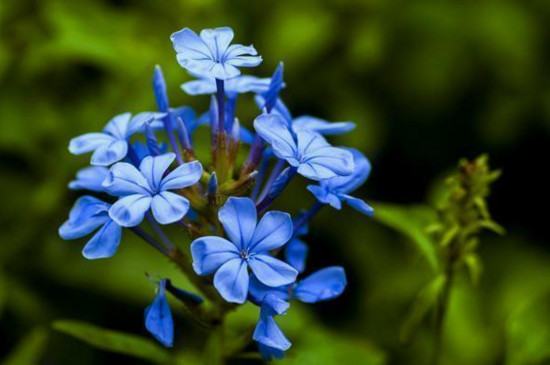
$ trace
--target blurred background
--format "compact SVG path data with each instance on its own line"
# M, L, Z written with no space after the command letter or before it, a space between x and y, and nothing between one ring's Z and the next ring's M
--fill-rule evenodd
M484 270L477 287L462 273L452 293L450 310L445 327L444 364L550 364L550 252L546 210L535 208L548 206L548 177L543 171L550 141L550 2L546 0L442 0L320 0L236 1L210 0L158 1L136 0L0 0L0 331L0 364L145 364L149 362L102 351L51 329L51 322L64 317L146 337L142 312L154 297L154 288L143 273L172 277L176 284L185 285L178 272L148 247L126 232L117 255L110 260L86 261L80 254L83 242L63 242L56 233L78 194L65 188L77 170L87 164L89 156L72 157L66 148L71 137L100 129L114 114L155 109L151 81L154 64L161 64L167 79L171 103L206 110L208 97L187 97L178 86L191 78L177 64L169 35L186 26L195 29L230 25L236 31L235 43L253 44L265 60L259 68L244 71L259 76L270 76L279 61L284 61L287 87L282 96L295 115L309 114L330 120L351 120L357 123L356 131L332 141L361 149L371 160L373 168L369 181L355 194L377 206L377 202L393 203L401 213L401 225L413 224L415 207L432 202L441 180L455 169L459 158L489 153L492 166L503 169L502 178L496 182L489 203L494 219L508 229L506 235L482 234L480 252ZM312 224L310 234L303 239L311 245L308 271L335 264L346 266L349 284L345 294L337 300L309 307L295 305L280 323L293 344L285 364L427 364L432 353L433 335L429 319L423 322L408 342L400 339L401 326L418 291L434 276L411 236L347 209L337 212L327 207ZM204 336L174 305L178 341L175 351L186 353L191 364ZM314 202L303 181L295 182L279 204L294 213ZM257 112L251 101L240 103L241 124L250 125ZM181 234L177 238L183 246L188 238ZM258 363L244 358L233 363Z

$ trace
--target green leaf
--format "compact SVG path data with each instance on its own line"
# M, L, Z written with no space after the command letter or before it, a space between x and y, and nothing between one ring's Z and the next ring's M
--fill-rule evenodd
M402 325L400 333L400 340L404 343L408 342L412 335L428 312L435 304L444 287L446 280L444 275L440 274L424 287L418 294L414 302L410 311Z
M47 329L40 327L34 329L21 340L15 348L4 360L0 362L1 365L27 365L37 363L45 350L48 338Z
M439 263L436 248L436 244L428 234L426 229L430 224L436 220L436 214L434 210L426 206L421 205L413 206L402 206L394 204L377 202L373 204L375 212L374 218L380 222L410 238L424 256L435 273L439 271Z
M53 328L59 331L74 337L92 346L103 350L131 356L162 364L168 363L171 359L170 354L149 340L139 336L101 328L84 322L68 320L58 320L53 323Z

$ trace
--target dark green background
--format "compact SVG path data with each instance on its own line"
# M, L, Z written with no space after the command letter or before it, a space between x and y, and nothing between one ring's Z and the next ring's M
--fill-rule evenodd
M172 105L191 105L203 111L209 98L185 96L178 84L191 79L176 61L169 34L185 26L198 30L209 27L232 26L238 43L255 45L265 62L250 74L269 76L280 60L284 61L287 87L282 95L295 116L306 113L332 120L354 120L358 129L332 141L361 149L373 163L372 177L357 194L365 199L405 205L430 201L430 191L462 158L489 152L493 166L504 169L490 200L494 219L508 229L507 236L483 235L480 253L485 267L479 286L473 287L465 274L458 278L446 327L445 364L550 364L550 256L548 246L548 178L544 178L547 163L550 122L550 2L546 0L489 1L309 0L247 1L195 0L178 1L0 0L0 360L19 346L29 359L9 364L99 364L142 363L137 360L100 351L49 329L52 319L71 318L146 336L142 321L144 307L153 299L153 286L142 273L171 277L179 284L184 284L174 268L127 232L116 258L93 262L80 257L81 242L63 242L57 236L57 227L63 222L77 194L65 188L77 169L87 164L88 156L72 157L67 150L69 138L99 129L116 113L154 109L151 79L154 64L160 64L166 73ZM280 322L294 344L288 360L303 364L427 364L432 350L430 320L425 321L409 345L399 343L399 329L418 290L434 275L409 239L350 209L339 212L327 208L312 225L306 240L311 244L310 270L337 263L347 267L349 287L340 299L305 309L298 305ZM178 331L177 350L190 353L199 349L202 332L183 317L174 302ZM293 213L314 201L299 180L283 197L279 206ZM241 123L249 126L256 112L250 102L241 104ZM175 241L185 246L186 236L174 230Z

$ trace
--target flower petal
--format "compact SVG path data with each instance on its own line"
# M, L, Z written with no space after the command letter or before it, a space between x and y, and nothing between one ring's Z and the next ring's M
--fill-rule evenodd
M286 262L293 267L300 273L304 272L308 249L307 244L298 238L294 238L286 245L284 253Z
M238 197L230 197L222 208L219 209L218 216L219 219L222 224L227 235L234 244L239 248L248 248L255 230L257 222L257 213L255 204L250 198Z
M132 117L128 125L126 133L125 138L129 138L131 136L136 133L145 131L145 126L147 123L151 123L152 128L155 128L158 122L162 123L161 119L166 116L166 113L156 112L142 112Z
M66 240L75 239L86 236L95 230L109 220L108 211L111 205L91 196L82 196L75 203L69 214L69 218L58 230L60 237Z
M269 347L273 348L277 350L284 351L288 350L291 346L291 344L280 329L274 320L273 316L261 316L254 331L253 335L253 339L258 342Z
M104 132L109 134L119 140L125 140L127 136L128 125L130 121L131 117L131 113L127 112L122 114L117 115L110 120L104 128Z
M319 133L323 135L338 135L343 134L355 129L355 124L352 122L330 122L311 116L305 115L294 119L292 124L292 128L296 131L302 130L307 131Z
M213 55L211 54L210 50L201 37L189 28L185 28L181 30L172 34L170 38L172 40L175 51L182 56L182 59L213 59Z
M186 163L179 166L162 179L160 186L160 191L164 191L169 190L186 188L195 184L200 180L203 171L201 163L198 161L194 161Z
M257 254L248 262L254 274L255 274L259 281L266 285L273 287L277 287L293 283L296 279L298 272L291 266L282 261L265 254Z
M147 211L150 207L152 198L147 195L137 194L133 194L120 199L112 205L109 211L109 215L118 225L125 227L133 227L139 225L143 219Z
M165 286L166 281L163 279L159 284L158 292L153 302L145 311L145 325L148 331L162 344L166 347L172 347L174 338L174 327L172 315L165 294Z
M281 300L287 301L291 298L290 294L288 290L288 286L272 287L266 285L261 282L257 279L255 275L251 275L250 279L249 288L249 292L253 299L258 303L262 303L264 299L268 294L272 294L277 296Z
M279 248L289 241L293 234L293 225L292 220L289 214L278 211L270 211L264 215L257 226L253 235L249 249L252 252L263 252Z
M108 193L115 196L123 196L133 194L137 194L150 195L152 192L147 180L136 167L128 163L120 162L111 167L108 178L103 182L103 186Z
M227 301L233 303L245 303L248 291L249 281L248 267L245 261L239 258L235 258L225 263L219 268L214 276L214 285L222 297Z
M201 79L189 81L181 85L182 90L189 95L198 95L215 94L217 90L216 83L214 78L201 78Z
M68 187L75 190L87 190L101 192L105 189L102 185L103 181L109 176L109 172L108 168L101 166L89 166L91 167L84 168L78 171L76 175L76 180L69 182Z
M97 149L101 146L111 143L117 140L111 136L104 133L88 133L83 135L76 137L71 140L69 144L69 150L72 154L77 155L93 151Z
M355 149L349 148L345 148L353 155L354 163L354 171L351 175L345 176L338 176L321 182L321 184L326 190L346 194L355 190L365 182L369 175L371 170L371 165L369 161L362 153Z
M268 346L262 343L258 343L258 349L262 357L265 361L271 361L274 359L281 359L285 357L285 355L284 351L271 347Z
M113 221L114 220L109 219L97 233L88 241L83 250L82 253L84 257L91 260L96 259L112 257L116 252L121 240L122 228Z
M310 303L332 299L342 294L347 284L345 272L342 267L335 266L329 267L317 271L298 283L298 284L293 293L296 298L303 302Z
M127 155L128 145L127 140L116 140L110 143L105 144L96 149L92 156L90 161L92 165L104 166L108 166L123 159Z
M185 197L168 191L164 191L154 196L151 205L153 215L156 221L161 224L169 224L180 220L185 216L189 209L190 203Z
M221 28L209 29L205 29L200 32L200 36L214 57L216 61L221 62L225 62L224 55L234 36L233 30L228 27L219 27Z
M321 135L304 131L300 131L295 134L297 134L298 148L301 159L301 163L298 172L308 178L315 180L321 180L339 175L349 175L353 173L354 169L353 155L348 151L341 148L332 147Z
M328 204L337 210L341 210L341 199L336 195L328 191L321 186L315 185L308 185L307 188L316 197L318 201L324 204ZM321 181L321 185L322 184L325 180Z
M351 207L360 212L364 214L372 217L374 214L374 209L368 204L364 201L360 199L351 196L349 195L343 194L339 196Z
M176 158L176 155L173 153L167 153L162 155L156 156L147 156L141 161L139 169L141 173L147 180L151 188L156 191L160 191L160 185L163 178L165 172Z
M195 239L191 245L191 252L193 260L193 267L196 273L200 275L207 275L211 273L228 261L238 257L238 253L237 249L233 243L223 238L214 236L208 236Z
M262 114L254 120L254 127L256 131L265 141L271 145L275 153L279 158L288 159L297 157L298 151L296 143L284 118L277 114Z

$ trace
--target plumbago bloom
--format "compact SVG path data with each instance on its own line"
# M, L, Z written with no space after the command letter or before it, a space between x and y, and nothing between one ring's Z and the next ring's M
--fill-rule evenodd
M270 77L262 78L241 74L239 68L257 66L262 60L252 46L232 45L233 31L229 28L206 29L197 34L186 27L171 36L178 62L196 79L181 86L188 95L208 95L211 105L205 110L195 110L189 106L170 107L163 71L157 65L153 72L152 99L156 102L159 112L125 113L115 116L101 132L84 134L69 141L69 151L77 155L92 152L90 165L80 169L67 187L81 194L58 231L62 239L71 240L88 237L81 254L88 259L110 258L117 252L124 230L132 232L179 268L190 285L182 290L172 285L171 278L149 278L155 285L156 295L144 314L144 327L153 338L165 347L174 347L180 339L175 334L176 322L169 305L169 297L182 304L186 314L199 324L212 329L212 336L224 336L220 326L234 307L248 301L256 305L259 316L249 340L257 343L260 354L267 360L282 358L292 345L275 320L290 310L293 299L309 304L336 298L342 294L347 284L345 272L341 266L333 266L310 273L306 272L307 234L318 211L327 204L339 210L344 203L370 216L373 209L361 200L349 195L365 182L370 172L370 162L358 150L332 146L326 138L352 131L355 125L351 122L331 122L305 115L294 119L279 95L285 86L281 62ZM307 188L315 197L309 210L295 210L290 206L279 211L272 208L273 203L286 194L287 185L304 183L300 176L311 181ZM242 126L236 114L237 100L250 93L262 112L253 122ZM200 126L210 129L210 159L195 154L195 130ZM236 354L233 349L244 348L241 336L208 342L226 344L227 348L217 350L219 364ZM239 166L242 149L247 156L243 164ZM165 231L166 224L179 228Z
M111 167L109 176L103 183L103 187L112 195L122 197L109 209L109 214L113 220L123 227L130 227L137 226L143 219L150 207L156 221L162 224L173 223L182 219L189 209L190 204L188 199L169 190L182 189L196 184L202 175L202 167L199 161L195 161L180 165L166 176L164 174L175 159L175 154L168 153L163 155L153 157L149 156L143 159L138 169L129 163L118 163Z
M70 141L69 147L69 151L76 155L82 154L94 151L90 161L92 165L107 166L123 159L128 154L128 139L134 134L138 132L142 132L146 123L156 121L164 115L160 113L155 113L145 112L132 117L130 113L124 113L116 116L107 123L102 133L88 133L75 138Z
M234 303L244 303L247 297L249 282L248 267L264 285L276 287L294 282L298 273L293 267L271 256L268 252L282 247L293 236L293 224L289 214L277 211L271 211L266 213L258 224L255 203L249 198L242 198L230 197L225 204L219 211L218 216L230 240L214 236L207 236L196 239L191 245L194 270L200 275L206 275L215 272L214 285L224 299Z

